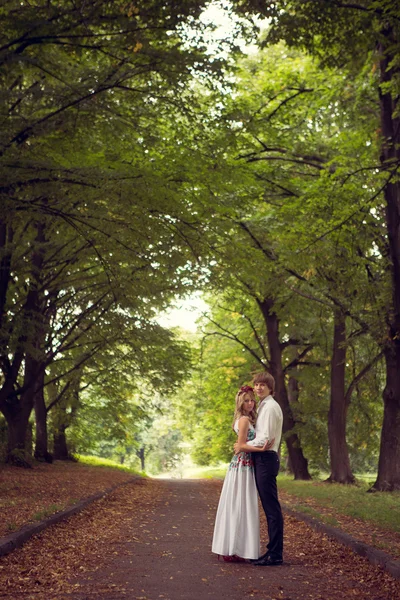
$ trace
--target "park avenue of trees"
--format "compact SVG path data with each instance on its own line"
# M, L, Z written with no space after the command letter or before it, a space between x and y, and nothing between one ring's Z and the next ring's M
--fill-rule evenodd
M232 451L231 417L235 391L258 370L269 369L277 380L276 396L284 412L283 457L296 479L309 479L316 471L328 472L330 482L353 483L359 471L377 472L374 490L400 490L400 13L394 2L382 1L291 0L215 2L232 25L228 33L215 32L203 16L208 2L160 0L5 1L0 8L1 115L0 310L0 442L6 462L29 467L31 446L36 460L69 459L75 451L152 462L154 469L168 468L178 459L181 441L190 442L194 459L201 465L227 459ZM201 291L211 308L201 319L199 334L163 328L156 319L175 299ZM243 45L258 42L258 51L243 52Z

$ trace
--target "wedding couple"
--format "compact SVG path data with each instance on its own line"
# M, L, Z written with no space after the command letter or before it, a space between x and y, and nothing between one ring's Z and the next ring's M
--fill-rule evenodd
M276 479L279 469L279 461L278 452L282 433L283 417L281 408L273 398L275 383L274 378L268 373L264 372L256 375L253 380L254 389L249 386L242 386L236 396L236 401L233 428L239 438L234 445L235 454L229 466L222 489L217 512L212 545L212 552L222 556L227 562L243 562L249 559L255 566L274 566L281 565L283 561L283 519L278 496ZM266 553L260 556L260 535L257 490L267 521L269 540ZM254 391L260 400L257 414Z

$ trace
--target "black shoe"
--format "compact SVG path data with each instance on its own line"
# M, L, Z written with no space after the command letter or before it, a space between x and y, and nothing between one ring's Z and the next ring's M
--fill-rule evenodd
M281 559L274 559L271 555L267 553L267 555L261 557L257 560L252 563L256 566L278 566L283 564L283 560Z
M266 558L268 555L269 557L269 551L266 552L257 559L252 559L251 562L252 563L254 564L255 563Z

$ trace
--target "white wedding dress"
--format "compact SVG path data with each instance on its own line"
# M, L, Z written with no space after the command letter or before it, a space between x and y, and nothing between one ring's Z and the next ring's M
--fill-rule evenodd
M253 461L251 453L242 452L233 457L225 477L217 511L212 544L212 552L223 556L235 555L248 559L255 559L260 557L260 533L258 499L255 481ZM254 440L255 436L255 428L250 424L246 441ZM238 420L234 425L234 430L238 435Z

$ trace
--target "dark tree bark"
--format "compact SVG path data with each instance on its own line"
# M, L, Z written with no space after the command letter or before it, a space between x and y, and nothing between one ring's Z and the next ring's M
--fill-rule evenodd
M288 388L288 393L289 403L292 405L296 403L298 403L299 391L299 386L297 378L291 375L290 377L289 375Z
M384 407L384 415L381 435L380 450L377 479L374 484L373 489L381 491L392 491L400 489L400 353L393 351L389 347L385 352L386 376L386 385L383 393Z
M0 220L0 246L2 257L0 261L0 329L2 325L5 312L5 310L7 295L11 272L11 252L10 248L13 240L13 231L11 226L6 224L3 220Z
M289 376L288 387L287 385L289 404L292 405L298 403L299 389L298 380L293 376ZM291 465L290 456L287 456L286 464L285 469L286 474L290 475L294 475L293 470Z
M387 349L385 354L386 370L386 386L383 393L384 405L384 415L381 436L380 451L377 480L374 484L373 489L381 491L391 491L400 489L400 437L399 433L400 427L400 358L398 354Z
M45 365L42 363L35 385L34 401L35 419L36 431L35 450L34 455L36 460L51 463L52 461L52 456L48 450L47 412L44 395L45 377Z
M145 471L145 447L143 446L138 450L137 449L136 453L141 463L141 470L144 471Z
M37 233L35 241L38 245L33 251L31 265L31 275L32 279L22 313L22 333L18 341L18 348L11 363L4 358L6 376L0 395L0 407L6 419L8 428L8 448L6 461L19 466L30 466L24 457L26 432L29 418L33 408L34 397L37 390L36 383L37 378L41 371L42 364L38 357L41 351L42 306L41 305L40 276L43 263L43 252L40 245L43 241L43 225L36 223ZM16 389L20 367L24 359L24 381L21 389Z
M19 466L28 468L32 467L29 461L30 457L26 447L27 437L27 431L29 419L32 408L32 404L25 402L20 406L16 404L12 404L4 413L7 423L7 449L6 462L15 466Z
M290 466L293 471L295 479L304 480L310 480L311 476L308 470L308 462L303 453L298 435L293 430L295 426L295 422L290 405L286 385L282 357L282 348L279 336L279 320L273 309L274 303L272 299L267 298L262 301L257 301L261 310L266 324L268 343L270 354L270 370L275 379L275 396L282 409L283 415L283 434L287 445L290 461Z
M38 325L38 332L36 340L37 352L37 356L40 357L40 365L34 385L34 404L36 433L35 450L34 456L36 460L52 463L52 456L48 450L48 436L47 417L48 411L46 407L44 394L45 380L46 356L45 352L46 338L49 321L47 312L40 316L40 322Z
M64 387L62 392L57 395L57 386L52 385L50 388L53 398L46 410L48 414L50 409L56 407L56 413L53 417L53 439L54 443L53 452L53 458L57 460L75 460L67 443L66 431L71 424L77 411L80 386L81 372L80 376L73 381L69 383ZM67 412L67 408L71 409Z
M400 300L400 184L397 173L400 157L400 135L399 98L389 86L400 76L399 66L391 67L395 58L388 48L395 48L398 43L390 26L384 25L382 32L387 41L380 46L381 57L380 66L381 82L389 87L380 88L380 110L383 141L381 155L382 165L387 169L395 169L394 176L385 186L384 193L386 204L386 217L391 265L392 287L392 309L388 319L388 333L384 351L386 366L386 384L383 394L384 414L377 479L373 487L377 490L385 491L400 489Z
M7 422L8 432L8 440L6 462L17 466L30 467L29 456L26 455L26 441L29 418L33 408L34 400L35 388L34 384L40 365L33 355L30 353L25 357L23 390L19 397L11 398L11 402L6 403L3 412Z
M18 412L18 398L16 394L17 382L20 370L24 357L23 345L26 339L25 331L21 333L14 355L10 357L8 351L8 338L10 334L2 331L2 342L0 348L0 354L1 366L3 374L3 383L0 390L0 409L6 419L8 426L8 448L12 448L15 440L15 448L21 451L20 436L19 431L29 417L26 418L25 414L16 414L14 423L10 423L14 418L14 414ZM11 271L11 252L10 248L13 238L13 232L11 226L0 220L0 248L2 256L0 263L0 327L2 326L6 313L6 303ZM32 296L28 295L25 308L30 307Z
M345 389L346 355L346 322L345 317L338 309L334 316L334 326L333 345L331 363L330 405L328 415L328 435L329 441L331 473L327 481L345 484L354 483L355 479L351 469L346 438L346 426L349 401Z
M70 460L70 456L67 443L66 432L67 427L61 424L54 433L53 440L53 458L56 460Z
M17 381L18 371L11 373L4 383L2 390L0 406L7 423L7 449L6 462L20 466L24 466L29 467L30 465L24 456L25 452L25 441L28 423L33 406L33 389L28 385L30 374L33 370L31 367L31 357L26 357L25 364L24 387L26 382L27 388L23 393L18 393L14 391ZM23 355L21 354L19 363L21 363Z

